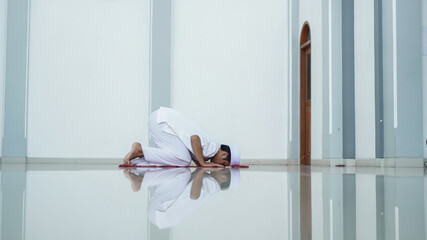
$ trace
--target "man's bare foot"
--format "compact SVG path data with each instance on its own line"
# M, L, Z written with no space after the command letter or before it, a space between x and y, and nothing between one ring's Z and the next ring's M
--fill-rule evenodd
M130 164L130 161L135 158L140 157L144 157L141 144L137 142L134 142L132 145L131 151L125 156L123 161L124 161L125 164Z

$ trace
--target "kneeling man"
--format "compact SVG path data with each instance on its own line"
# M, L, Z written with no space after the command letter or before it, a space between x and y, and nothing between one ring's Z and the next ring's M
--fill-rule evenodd
M201 166L220 167L240 164L240 151L236 146L221 145L202 128L201 126L191 119L185 116L178 111L170 108L162 107L150 115L149 122L149 128L151 135L156 147L146 147L137 142L133 143L131 150L124 158L124 164L137 164L167 166L189 166L193 160L197 166Z

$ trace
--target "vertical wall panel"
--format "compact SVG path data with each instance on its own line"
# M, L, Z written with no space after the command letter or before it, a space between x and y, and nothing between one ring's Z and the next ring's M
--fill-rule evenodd
M369 159L375 158L375 60L374 37L374 2L370 0L355 1L355 20L354 24L355 48L355 105L356 153L356 158Z
M284 57L285 55L284 62L285 60L284 71L284 78L285 82L284 89L284 105L285 109L284 114L285 115L284 119L285 129L284 134L285 138L284 151L284 157L285 159L289 159L289 130L290 132L289 123L289 112L290 114L289 105L289 70L290 72L289 65L289 31L290 33L289 26L289 16L286 17L286 14L289 13L289 1L292 1L290 0L285 0L285 12L284 10L285 16L285 27L284 25L285 31L285 39L284 37L285 44Z
M300 155L299 123L299 80L299 35L300 31L299 26L299 0L289 0L288 8L289 24L289 32L288 30L289 44L288 52L289 60L288 76L289 81L288 94L289 98L288 107L289 131L288 147L289 151L288 154L290 159L299 159Z
M329 105L331 98L329 93L330 69L330 56L329 54L331 45L329 33L331 31L330 26L330 21L332 20L330 14L331 5L332 0L322 0L322 48L323 52L322 61L322 85L323 89L322 100L323 111L322 120L322 126L323 130L322 139L322 148L323 158L328 159L330 156L330 133L329 135L330 117L329 112L331 111Z
M121 158L128 151L133 141L139 141L146 144L148 133L149 81L150 1L129 0L121 1L109 1L97 0L88 2L83 0L71 1L57 1L43 0L32 1L31 14L29 76L28 143L28 157L99 158Z
M6 45L7 27L6 29L7 23L7 0L0 0L0 110L0 156L1 158L2 148L3 134L4 112L4 92L5 73L6 61L5 63L6 55Z
M422 84L421 53L421 10L421 0L414 0L409 3L404 0L396 0L397 20L396 35L397 53L397 109L398 123L396 131L396 157L401 158L421 158L423 155L422 127L423 129L422 102Z
M423 119L424 135L423 140L424 158L427 158L427 50L426 51L422 57L422 68L423 90L423 114L424 112ZM427 49L427 0L423 0L421 1L422 13L422 18L423 38L423 45Z
M328 132L330 136L330 158L341 159L343 155L342 112L343 103L342 86L342 40L342 9L342 0L331 0L331 13L329 24L331 28L330 37L331 35L330 44L331 47L329 51L330 57L330 62L332 67L330 73L331 76L329 89L331 90L329 103L331 109L329 109L330 123Z
M286 2L281 0L253 1L237 0L233 1L223 0L179 0L173 2L172 80L171 105L194 119L207 129L218 141L241 146L242 158L257 159L284 159L286 116L285 96L285 71L286 37L285 18Z
M27 88L28 38L28 18L29 0L17 0L15 1L9 1L7 7L7 35L6 58L6 65L5 90L4 117L4 134L2 152L2 157L25 157L27 152L26 120Z
M408 158L421 158L423 155L423 150L424 142L422 134L423 122L422 110L423 106L422 87L421 31L421 1L418 0L409 2L398 0L392 1L383 1L383 36L384 96L384 147L385 157Z
M330 159L342 158L343 149L342 122L343 101L342 100L342 49L342 16L341 1L333 0L322 0L322 46L323 50L322 67L322 71L323 75L322 80L322 104L323 114L322 148L323 158Z
M349 0L347 1L342 1L342 75L342 88L343 86L342 94L343 116L343 124L342 128L343 134L343 158L350 159L355 158L355 110L354 73L354 39L354 0Z
M393 14L392 1L382 1L382 10L383 49L383 111L384 117L383 121L384 139L384 158L393 158L395 155L395 136L394 119L393 76Z
M285 42L284 57L284 84L284 100L283 98L284 104L284 124L285 130L284 128L285 143L283 147L284 147L284 157L285 159L289 159L289 130L290 132L289 123L289 83L290 79L289 78L289 31L290 33L289 26L289 16L287 16L289 12L289 1L292 1L290 0L284 0L285 4L284 9L285 16L284 20L285 24L284 27L285 31L284 44Z
M382 0L374 0L374 11L375 17L374 21L375 27L375 86L375 130L376 140L375 138L376 146L376 158L384 158L384 141L383 112L383 67L382 32Z
M160 106L170 107L171 79L171 67L172 25L172 5L171 0L152 0L152 24L151 47L151 87L150 100L151 104L150 108L151 112L157 110Z

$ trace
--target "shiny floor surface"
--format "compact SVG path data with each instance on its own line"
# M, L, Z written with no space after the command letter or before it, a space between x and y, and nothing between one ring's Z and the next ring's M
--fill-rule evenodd
M1 169L1 240L25 240L92 239L184 240L199 239L210 240L243 239L247 240L296 239L426 239L426 204L427 184L424 169L334 168L325 168L289 166L252 166L248 169L200 169L178 168L154 169L120 169L113 165L96 165L2 164Z

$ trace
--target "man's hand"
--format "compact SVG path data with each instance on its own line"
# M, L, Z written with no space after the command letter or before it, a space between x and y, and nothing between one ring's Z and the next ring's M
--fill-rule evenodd
M200 166L205 167L219 167L224 168L225 166L223 165L210 162L206 162L202 163L204 164L200 163Z

